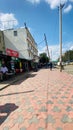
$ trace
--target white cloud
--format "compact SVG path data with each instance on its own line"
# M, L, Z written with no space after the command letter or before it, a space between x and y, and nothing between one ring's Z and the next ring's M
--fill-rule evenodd
M18 22L14 15L15 14L9 13L0 13L0 28L1 30L13 28L13 27L18 25Z
M73 2L73 0L68 0L71 2Z
M28 0L26 1L33 3L31 4L40 3L41 0Z
M52 45L48 46L49 50L50 56L52 59L54 61L58 59L60 55L60 45L58 44L54 45ZM62 43L62 55L64 53L68 50L72 50L73 48L73 42L65 42L67 43ZM45 52L47 52L46 45L44 48L41 44L41 47L39 49L39 54Z
M44 0L50 5L51 9L57 8L55 7L58 6L60 2L60 0Z
M60 3L63 4L69 1L67 0L27 0L27 1L32 3L33 4L39 3L43 1L49 4L51 9L54 9L60 5ZM71 11L72 7L71 3L69 6L68 4L68 7L64 9L64 13L69 13L67 12ZM73 2L73 0L68 0L71 2Z
M25 0L32 3L33 4L35 4L39 3L43 1L49 4L51 8L52 9L57 8L55 7L59 6L60 3L64 4L64 3L68 1L69 0Z
M59 56L59 45L51 45L53 46L48 46L49 50L50 58L53 60L57 60ZM42 49L40 50L39 48L39 54L44 52L47 53L46 45L45 47L43 47L41 46Z
M64 13L67 13L71 11L72 7L71 3L69 6L68 4L68 7L64 9Z
M60 51L59 46L60 45L51 45L53 46L49 46L49 48L50 58L53 60L57 60L59 56Z
M67 2L69 0L45 0L50 6L51 9L53 9L59 6L61 2L62 5L63 4Z
M39 45L41 46L38 48L38 53L40 54L44 52L45 52L46 47L43 47L43 45Z
M71 45L70 50L73 50L73 46L72 47Z

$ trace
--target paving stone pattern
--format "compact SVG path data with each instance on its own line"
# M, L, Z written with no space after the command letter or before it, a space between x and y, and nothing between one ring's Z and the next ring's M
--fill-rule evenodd
M49 69L41 69L37 72L30 72L30 73L27 77L29 78L24 78L24 76L15 82L11 85L4 89L0 91L0 130L73 130L73 75L69 74L65 72L60 72L59 70L55 69L54 68L51 72Z

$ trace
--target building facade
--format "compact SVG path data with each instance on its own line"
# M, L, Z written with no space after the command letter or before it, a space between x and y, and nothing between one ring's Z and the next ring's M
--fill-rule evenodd
M14 70L12 71L18 72L23 70L24 71L28 71L32 69L33 64L32 64L33 62L38 63L39 59L38 56L38 52L37 45L34 39L29 31L27 27L24 28L12 29L11 29L0 31L0 55L1 53L0 58L0 67L2 64L2 62L5 62L6 66L10 69L8 70Z
M5 47L4 40L4 36L2 31L0 31L0 54L5 54Z
M28 51L29 59L31 60L35 60L33 61L38 62L39 58L38 60L38 52L37 45L34 39L28 29L27 27L26 29L27 39Z
M38 62L38 52L37 45L31 34L28 29L29 28L21 28L14 30L15 29L5 30L3 31L4 35L4 39L6 51L6 54L12 56L23 59L30 60L35 60L35 62Z

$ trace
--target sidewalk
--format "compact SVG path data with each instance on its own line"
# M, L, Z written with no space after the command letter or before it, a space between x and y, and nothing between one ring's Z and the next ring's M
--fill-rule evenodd
M7 80L6 81L2 81L2 83L0 80L0 91L9 86L15 82L16 82L24 77L24 78L28 78L26 77L32 72L27 73L29 72L23 72L25 73L21 73L17 75L15 75Z
M65 72L61 72L57 69L53 69L51 72L49 69L42 69L37 72L33 72L27 76L26 81L24 77L19 80L13 84L12 84L8 87L0 91L0 130L73 130L73 75L69 74Z

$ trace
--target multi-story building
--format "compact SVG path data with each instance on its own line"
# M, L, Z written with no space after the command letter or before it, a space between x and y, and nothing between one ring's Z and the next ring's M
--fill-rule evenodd
M15 60L20 59L20 62L23 61L21 62L25 61L24 67L25 65L26 70L28 70L29 64L32 64L30 63L34 62L38 63L39 58L38 57L38 52L37 45L34 39L29 31L27 27L23 28L13 29L3 30L0 35L1 36L3 37L1 39L4 41L1 41L1 51L5 53L7 57L10 57L9 59L9 61L11 57L11 60L13 59ZM20 66L22 66L21 64ZM13 64L13 61L12 62Z
M0 54L4 54L5 53L5 49L4 38L3 33L4 32L0 31Z
M38 62L38 52L37 45L30 32L29 32L28 28L18 28L20 29L17 29L13 30L15 29L5 30L3 31L4 35L4 39L6 51L6 54L12 56L22 58L20 59L33 60L34 58L35 62Z
M29 59L31 60L35 60L33 61L38 62L38 52L37 45L34 39L28 29L27 27L26 29L27 39L28 51Z

